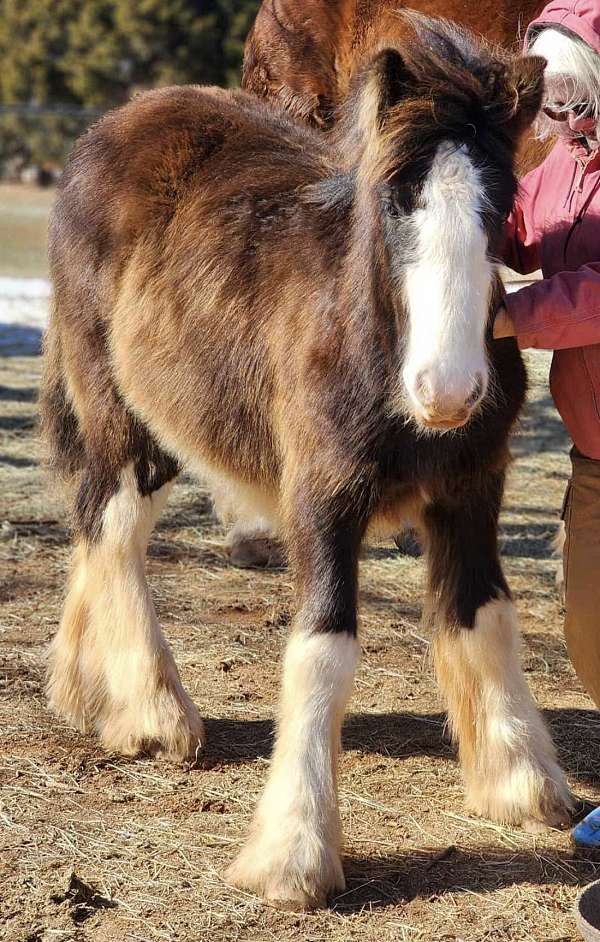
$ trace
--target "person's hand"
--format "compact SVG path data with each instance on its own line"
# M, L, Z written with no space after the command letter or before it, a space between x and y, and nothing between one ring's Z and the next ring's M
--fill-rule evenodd
M494 339L500 339L515 336L515 328L512 320L505 306L501 304L496 313L493 326L493 335Z

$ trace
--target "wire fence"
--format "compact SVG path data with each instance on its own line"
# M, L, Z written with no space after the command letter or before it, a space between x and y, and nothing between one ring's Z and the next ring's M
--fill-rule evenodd
M0 115L16 115L28 117L60 116L71 117L76 117L82 120L92 121L104 114L102 109L85 108L80 106L66 104L48 105L22 104L0 104Z
M69 103L57 103L40 105L31 103L0 104L0 176L6 179L20 179L22 175L36 173L40 175L40 182L47 182L59 173L76 138L103 114L103 110Z

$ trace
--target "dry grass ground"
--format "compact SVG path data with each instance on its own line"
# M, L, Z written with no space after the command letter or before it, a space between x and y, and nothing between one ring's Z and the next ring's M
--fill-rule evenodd
M48 213L54 198L54 190L44 190L31 186L1 184L0 189L0 276L27 277L47 277L48 269L46 249L46 234Z
M444 715L428 665L427 646L419 625L423 565L384 545L367 548L362 566L362 661L346 729L340 779L340 797L346 840L348 889L323 912L301 916L263 908L258 900L228 887L221 874L244 838L253 805L266 777L281 657L293 607L289 574L239 571L226 566L221 537L203 490L190 480L179 484L152 543L148 569L158 610L188 689L208 721L210 743L201 768L187 770L147 759L133 760L105 754L92 737L79 734L48 714L43 698L44 652L59 618L69 554L68 534L59 493L44 477L34 428L40 360L14 357L0 361L0 935L7 942L159 942L163 940L281 940L381 942L459 940L466 942L557 942L576 938L572 907L578 888L595 877L595 863L573 855L567 834L549 831L537 836L496 826L464 814L459 770L444 731ZM525 636L524 659L530 683L550 722L573 788L580 794L599 799L600 728L566 658L550 546L568 468L565 437L545 391L546 360L537 358L529 413L513 446L518 458L511 475L502 530L505 564L518 601Z

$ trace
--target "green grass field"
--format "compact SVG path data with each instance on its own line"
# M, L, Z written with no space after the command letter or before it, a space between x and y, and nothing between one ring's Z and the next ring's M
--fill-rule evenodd
M48 277L47 253L47 231L48 215L54 199L54 190L44 190L23 185L1 184L0 189L0 276L29 277Z

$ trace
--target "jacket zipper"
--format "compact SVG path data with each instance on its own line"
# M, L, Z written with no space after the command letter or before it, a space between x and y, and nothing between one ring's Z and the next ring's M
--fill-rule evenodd
M586 165L583 161L577 160L576 163L576 168L571 181L569 202L568 207L569 212L572 212L573 200L576 193L581 194L583 188L583 184L586 167Z
M585 214L594 196L600 185L600 174L590 193L578 211L574 220L567 234L563 249L563 263L567 266L567 252L570 241L577 228L582 222ZM569 211L571 211L574 193L581 194L583 191L584 179L585 173L589 162L577 161L579 172L575 186L572 187L571 196L569 203Z

